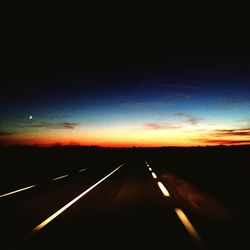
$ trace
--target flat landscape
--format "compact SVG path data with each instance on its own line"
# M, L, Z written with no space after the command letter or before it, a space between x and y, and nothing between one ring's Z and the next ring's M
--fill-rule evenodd
M50 35L44 37L37 26L30 31L31 39L23 34L24 24L20 26L20 36L1 35L9 41L2 48L0 106L0 220L1 224L0 249L23 250L52 249L121 250L167 249L172 250L238 250L249 249L249 208L250 124L250 32L237 26L235 16L230 14L232 24L226 19L220 24L211 13L202 21L203 11L189 24L190 12L186 10L187 17L181 15L179 10L169 21L158 21L156 25L151 24L152 16L148 15L151 25L141 20L139 26L133 25L136 34L127 34L114 18L111 22L118 26L109 33L104 18L97 18L93 15L81 24L77 32L83 39L66 34L66 25L62 26L63 38L54 44ZM56 34L61 22L60 19L51 33ZM154 33L158 27L161 34L150 34L150 26ZM40 39L34 39L34 31L38 31ZM100 30L92 26L95 20ZM145 36L139 34L145 27ZM10 33L15 34L14 30L10 28Z
M175 249L246 249L248 243L247 239L248 201L248 162L250 162L250 146L185 147L139 148L112 148L69 146L44 148L35 147L13 146L9 147L1 147L0 155L2 164L0 186L1 249L150 249L164 248Z

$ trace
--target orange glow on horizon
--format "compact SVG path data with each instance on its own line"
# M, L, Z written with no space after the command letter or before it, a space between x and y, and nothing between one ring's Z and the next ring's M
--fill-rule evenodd
M112 141L102 142L88 140L88 141L65 140L55 140L47 138L40 138L35 140L31 139L22 139L8 140L0 142L0 145L16 145L39 146L45 147L56 146L89 146L112 147L118 148L123 147L177 147L183 147L206 146L218 146L222 145L226 146L241 145L249 145L250 142L236 142L238 141L233 142L225 140L216 141L212 141L200 143L169 143L171 142L166 143L162 142L157 143L148 141L143 143L134 141L135 142L124 142L120 141L119 143L118 141L110 142Z
M212 136L210 131L203 132L201 133L199 129L194 131L194 129L185 131L180 129L174 130L147 131L135 130L130 127L105 127L99 130L91 128L80 128L64 131L66 130L56 130L34 131L15 134L1 137L0 144L5 145L13 145L17 144L21 145L48 146L52 146L56 145L61 146L69 145L89 146L112 147L162 147L166 146L181 147L203 146L234 145L245 145L250 144L250 139L245 138L245 142L240 136L235 136L231 137L227 136L220 137Z

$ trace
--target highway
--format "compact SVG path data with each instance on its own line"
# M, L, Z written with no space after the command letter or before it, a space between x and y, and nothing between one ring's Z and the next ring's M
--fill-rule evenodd
M166 179L161 178L160 171L145 160L130 160L118 164L104 163L100 165L92 165L80 166L77 171L69 173L63 173L50 179L42 184L31 183L25 187L0 194L1 243L2 249L124 249L164 249L226 249L230 246L236 246L224 241L227 235L221 235L221 241L218 241L218 235L211 236L213 229L204 237L206 230L200 231L201 226L189 215L172 196ZM226 224L221 228L226 228Z

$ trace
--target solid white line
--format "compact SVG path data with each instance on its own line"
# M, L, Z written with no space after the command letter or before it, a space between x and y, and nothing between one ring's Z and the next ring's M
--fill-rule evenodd
M53 181L61 179L66 177L70 175L62 175L64 176L60 176L52 179Z
M81 198L98 185L106 179L115 172L122 167L125 163L121 165L114 170L103 178L93 185L86 190L75 198L60 209L45 220L33 229L31 233L33 233L37 232L47 225L50 222L58 216L68 208Z
M176 207L175 211L180 220L190 235L196 243L200 248L201 249L207 249L204 244L204 243L198 233L193 226L185 214L181 209L177 208Z
M0 197L3 197L11 195L15 193L19 192L32 188L36 186L37 185L33 185L31 186L30 186L17 190L4 194L0 195Z
M162 183L163 182L157 182L159 187L161 190L164 196L169 197L170 195L168 191Z
M86 168L78 170L78 172L82 172L88 169Z

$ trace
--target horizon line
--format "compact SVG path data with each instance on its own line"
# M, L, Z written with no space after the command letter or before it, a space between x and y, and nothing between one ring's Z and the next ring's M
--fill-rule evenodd
M33 148L31 147L38 148L44 148L69 147L73 147L92 148L109 148L126 149L143 148L147 148L151 149L156 148L198 148L217 147L243 147L250 146L250 144L232 145L221 144L215 145L201 145L181 146L109 146L89 145L72 145L68 144L62 145L48 145L40 144L42 145L36 144L37 145L23 144L0 144L0 147L28 147Z

